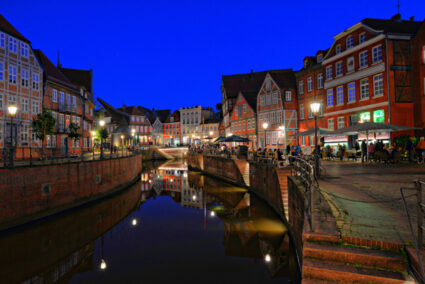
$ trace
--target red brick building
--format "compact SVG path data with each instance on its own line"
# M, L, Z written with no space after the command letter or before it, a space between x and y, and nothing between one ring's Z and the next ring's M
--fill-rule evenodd
M324 55L326 51L321 50L317 52L315 57L311 56L305 57L303 61L303 68L299 71L295 73L297 84L298 92L297 96L298 100L298 108L299 132L303 132L315 128L314 116L312 115L310 104L314 101L321 102L321 110L318 121L318 127L327 128L325 121L321 119L324 115L324 95L323 84L324 86L322 63ZM307 136L309 137L300 136L298 142L300 146L309 146L314 145L314 136Z
M367 18L342 32L334 37L334 42L326 54L322 63L324 76L325 104L325 118L328 129L335 129L345 127L363 121L381 122L409 126L414 126L413 115L414 111L411 70L411 39L420 27L421 22L409 21L402 21L397 15L390 20L374 19ZM325 143L332 144L340 143L351 145L356 138L365 139L363 135L357 136L331 137L325 138ZM378 134L376 139L384 139L387 143L391 138L391 133ZM402 134L401 132L392 134L396 136ZM413 134L413 132L406 132L403 134Z
M30 155L30 147L33 148L41 147L41 143L35 136L31 129L31 124L36 115L40 113L42 108L42 93L43 71L34 53L29 40L20 33L0 14L0 157L4 156L2 151L11 146L16 147L15 158L28 158ZM8 113L8 108L11 104L17 106L17 112L12 122L11 118ZM37 152L32 154L36 156Z
M411 48L412 46L412 63L413 85L413 91L415 103L414 104L414 118L415 124L414 126L423 129L416 132L417 136L425 136L425 20L412 40Z
M257 149L257 124L256 122L257 118L256 114L257 108L257 91L251 92L247 91L239 92L237 98L232 111L230 115L230 128L232 134L247 138L252 141L248 144Z
M182 143L181 136L181 135L180 112L176 110L168 117L163 125L164 132L163 133L163 137L164 143L165 145L176 146Z
M257 119L258 147L263 148L282 148L296 143L296 134L298 130L298 125L297 108L298 110L296 91L296 81L294 73L291 69L268 71L266 76L257 96Z
M129 126L135 145L148 145L151 140L151 125L148 119L143 111L139 107L133 106L128 107L124 106L120 109L129 114L130 119L129 120Z

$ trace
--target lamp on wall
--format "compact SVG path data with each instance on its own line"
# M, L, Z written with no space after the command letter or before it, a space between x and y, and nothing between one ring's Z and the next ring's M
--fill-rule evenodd
M16 115L18 109L16 105L12 104L8 106L8 113L11 118L10 131L10 139L9 158L9 167L13 167L14 165L14 153L15 147L13 131L13 120Z
M320 147L318 141L318 135L317 118L319 114L321 105L320 102L314 101L310 104L311 111L314 116L315 120L315 166L315 174L316 178L319 178L320 175L319 170L319 155Z

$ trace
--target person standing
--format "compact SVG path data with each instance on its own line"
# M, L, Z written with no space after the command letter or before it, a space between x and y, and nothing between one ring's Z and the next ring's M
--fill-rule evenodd
M409 139L407 141L406 146L405 148L408 154L408 161L412 161L412 157L411 157L413 149L413 137L409 137Z
M418 143L416 147L416 150L418 158L418 163L422 163L423 161L423 156L425 152L425 141L424 137L421 137L419 142Z
M361 144L361 159L363 164L364 162L365 156L367 160L367 147L366 142L364 139Z

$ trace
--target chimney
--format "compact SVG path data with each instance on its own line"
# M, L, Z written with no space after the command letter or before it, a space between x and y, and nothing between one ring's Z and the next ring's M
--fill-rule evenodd
M408 19L411 21L414 21L414 16L412 16Z

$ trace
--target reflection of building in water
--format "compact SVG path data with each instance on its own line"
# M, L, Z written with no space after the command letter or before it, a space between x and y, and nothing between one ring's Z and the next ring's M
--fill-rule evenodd
M193 207L199 208L203 208L204 202L204 197L202 188L192 187L194 188L188 187L190 188L184 189L182 190L181 203L182 206Z
M24 226L19 229L8 234L4 234L0 238L0 283L45 283L64 282L77 272L92 269L91 265L99 261L93 259L94 240L112 228L136 208L140 198L140 184L136 183L132 187L113 197L99 202L44 221L30 226Z

